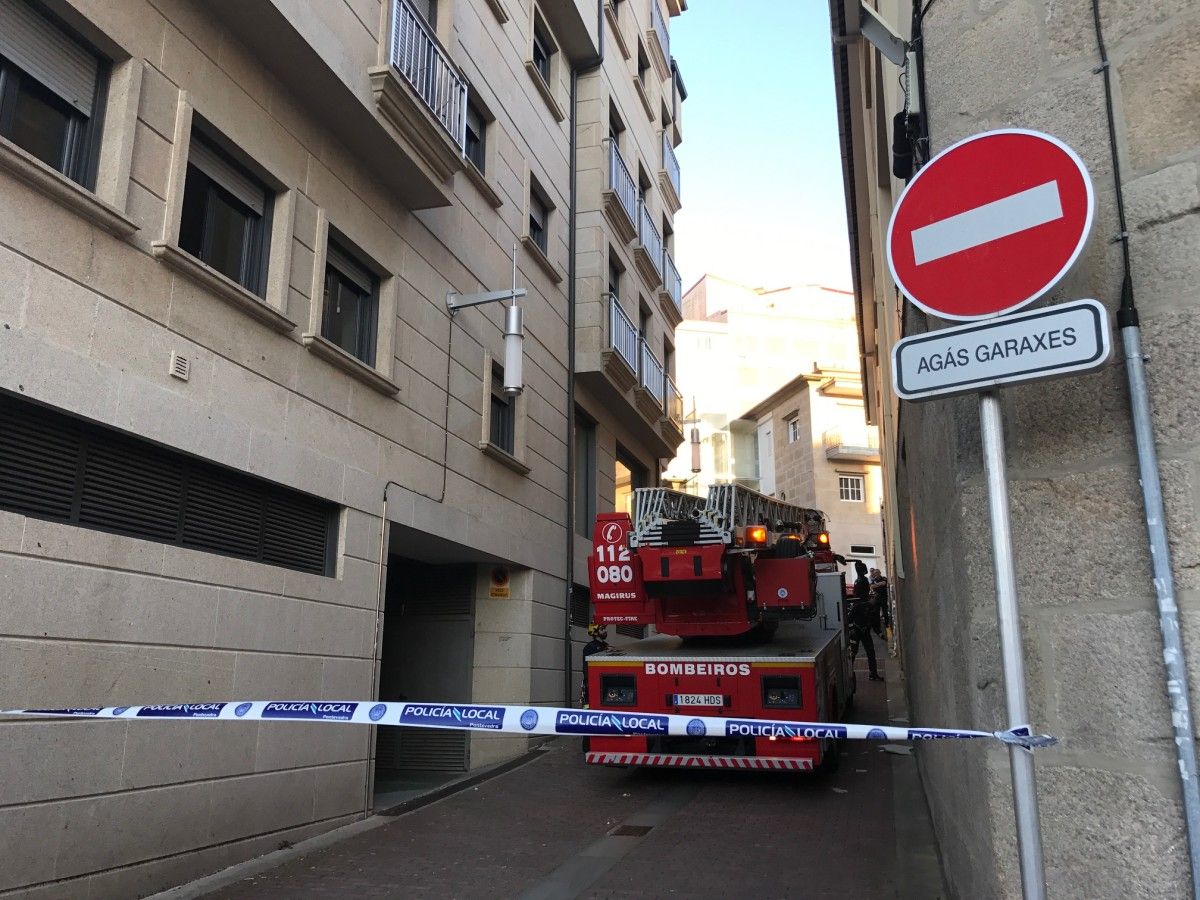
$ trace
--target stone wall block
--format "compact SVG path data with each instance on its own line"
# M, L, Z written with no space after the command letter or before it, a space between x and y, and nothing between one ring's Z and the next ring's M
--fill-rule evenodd
M1200 64L1200 16L1182 16L1152 39L1139 43L1116 66L1130 162L1134 170L1147 170L1178 154L1194 149L1200 132L1200 81L1194 76Z
M82 720L31 720L5 722L2 743L6 753L20 753L20 764L0 765L0 807L112 791L120 786L123 755L127 725L120 723L99 723ZM9 846L1 835L0 845Z
M959 116L973 116L997 106L1012 96L1034 87L1045 68L1044 55L1037 14L1030 0L1014 0L1001 6L994 14L958 33L930 28L925 33L928 72L939 72L937 79L930 78L926 87L929 105L934 117L932 132L940 135L944 120ZM1005 72L1005 77L996 77L997 72ZM944 146L939 138L938 148Z
M217 699L233 695L234 671L232 655L200 649L74 642L67 640L49 642L6 638L0 639L0 655L5 659L6 677L0 685L0 707L52 707L183 702L196 697ZM20 685L26 686L18 696L15 692Z
M1066 2L1059 0L1039 0L1044 7L1042 15L1054 64L1096 64L1099 60L1091 4L1085 0ZM1101 4L1102 27L1111 58L1124 39L1145 28L1153 26L1181 13L1195 8L1193 0L1156 0L1152 3L1141 0L1112 0Z
M1200 169L1195 162L1183 162L1135 179L1124 185L1127 223L1133 229L1141 229L1190 212L1200 212Z
M1067 604L1101 599L1115 601L1132 608L1144 605L1152 595L1147 549L1139 541L1131 543L1130 534L1142 534L1144 514L1135 470L1132 466L1058 475L1041 479L1010 479L1009 490L1013 529L1019 540L1016 548L1018 591L1022 603L1034 606ZM985 549L989 543L968 545Z
M1197 526L1200 510L1197 497L1200 497L1200 466L1196 461L1176 460L1160 460L1160 471L1173 575L1176 591L1194 591L1200 588L1200 530Z
M1161 760L1168 766L1173 756L1171 714L1168 706L1162 654L1162 643L1155 613L1148 611L1121 614L1075 611L1041 616L1053 654L1053 675L1043 683L1052 692L1057 713L1053 726L1063 749ZM1120 635L1119 665L1114 665L1113 635Z
M1004 392L1009 421L1012 427L1008 429L1009 464L1013 469L1034 470L1040 467L1060 467L1078 465L1097 458L1120 456L1131 459L1134 451L1133 435L1128 422L1129 405L1124 366L1118 349L1107 364L1097 372L1011 387Z
M1179 801L1144 776L1071 766L1039 765L1038 770L1039 797L1049 896L1066 900L1120 900L1131 897L1180 898L1190 896L1187 885L1187 844Z
M1195 308L1197 286L1200 282L1200 255L1187 249L1200 247L1200 214L1193 213L1136 231L1130 237L1131 266L1138 306L1170 306Z
M255 772L255 752L259 729L272 726L249 722L204 722L163 720L159 721L129 723L121 766L121 788L137 789L184 781L195 781ZM178 697L178 701L224 700L223 696L201 693L191 698Z

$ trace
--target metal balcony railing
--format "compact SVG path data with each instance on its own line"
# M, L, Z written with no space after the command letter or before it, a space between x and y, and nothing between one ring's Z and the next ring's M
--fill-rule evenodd
M668 29L659 4L658 0L651 0L650 4L651 10L651 26L657 36L663 55L663 59L669 61L671 57L669 48L670 42Z
M662 159L663 169L667 174L674 189L677 197L681 197L681 188L680 183L681 175L680 166L670 140L668 130L664 130L661 137L662 149Z
M683 399L673 379L668 374L665 378L664 403L664 410L669 420L678 427L682 428L683 414Z
M651 396L655 398L661 407L664 402L664 395L665 373L663 367L643 338L641 344L641 365L640 378L641 384Z
M682 283L680 274L674 263L670 253L664 249L663 258L663 275L665 287L678 311L682 316Z
M630 173L621 155L616 142L609 140L609 187L617 196L631 223L637 223L638 197L637 186Z
M638 347L639 337L637 328L624 311L617 297L611 293L607 295L609 304L609 337L611 345L635 373L638 371Z
M641 202L639 207L638 234L639 241L653 263L660 276L662 273L664 248L662 239L644 202Z
M465 149L467 86L454 64L442 49L435 35L421 15L408 0L393 0L390 51L390 63L407 81L461 150Z

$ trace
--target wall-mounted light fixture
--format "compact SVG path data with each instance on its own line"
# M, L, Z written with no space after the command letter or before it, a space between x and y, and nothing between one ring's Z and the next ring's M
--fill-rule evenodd
M460 309L494 302L511 301L505 309L503 385L504 393L514 397L523 391L523 310L516 305L516 300L527 295L527 290L516 288L517 248L514 243L513 254L512 285L510 289L470 294L462 294L452 291L448 292L446 300L452 315Z

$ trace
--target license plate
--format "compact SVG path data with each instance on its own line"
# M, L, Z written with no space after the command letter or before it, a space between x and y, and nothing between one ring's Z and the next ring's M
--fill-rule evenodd
M672 704L675 706L707 706L720 707L724 705L724 697L721 695L705 694L672 694Z

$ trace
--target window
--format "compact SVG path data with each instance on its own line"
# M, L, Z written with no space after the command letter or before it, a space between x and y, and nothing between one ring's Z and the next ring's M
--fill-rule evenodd
M548 224L551 207L541 190L531 181L529 201L528 235L532 241L544 254L548 254Z
M490 419L489 440L491 444L509 454L515 454L515 400L504 392L503 383L503 371L499 364L493 363L490 402Z
M466 114L466 122L465 155L476 167L481 173L486 171L486 134L487 120L474 97L470 96L468 100Z
M438 4L437 0L411 0L412 5L430 26L432 30L437 28L437 20Z
M615 106L610 101L609 124L609 138L619 151L621 142L621 136L626 129Z
M327 247L321 335L369 366L374 366L376 353L376 324L378 316L378 281L371 272L359 264L342 248L330 241Z
M74 181L89 188L94 185L104 74L100 58L24 0L0 0L0 135Z
M874 545L855 545L851 544L849 552L853 555L866 556L870 557L875 555L876 549Z
M608 293L614 298L619 298L621 291L621 281L624 271L614 254L610 253L608 261L607 288Z
M644 47L639 39L638 46L637 60L638 72L638 79L644 86L647 80L646 76L650 67L650 63Z
M614 507L615 512L626 512L633 516L633 490L648 486L648 471L630 454L618 445L616 455L614 473L615 478Z
M590 539L597 514L596 493L596 428L594 423L577 408L575 422L574 459L575 519L575 531L582 536Z
M0 394L0 508L28 516L324 575L332 575L336 507L326 501L174 451L116 430L84 421L5 394Z
M179 247L262 298L265 294L267 225L266 218L270 207L267 187L201 135L194 133L190 144L184 189L179 241Z
M547 84L551 84L551 61L556 49L540 19L535 18L532 43L532 60L535 68Z
M788 443L795 443L801 439L801 433L800 422L798 418L793 418L788 421Z
M861 475L839 475L839 497L841 501L858 502L864 502L865 496L865 478Z

